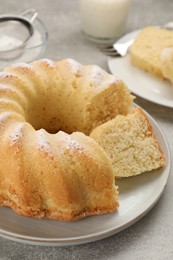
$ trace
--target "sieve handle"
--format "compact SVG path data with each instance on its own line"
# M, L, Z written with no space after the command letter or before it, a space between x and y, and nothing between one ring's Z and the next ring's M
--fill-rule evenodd
M24 16L30 20L30 23L33 23L38 15L38 12L34 9L30 9L25 11L20 15Z

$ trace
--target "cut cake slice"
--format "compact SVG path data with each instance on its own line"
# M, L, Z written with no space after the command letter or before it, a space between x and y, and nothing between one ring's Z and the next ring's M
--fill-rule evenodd
M126 116L119 115L113 119L97 127L91 132L90 136L98 142L104 149L111 160L114 171L114 177L126 177L133 176L156 169L164 165L164 155L155 136L151 125L147 116L144 111L140 108L136 108L133 113L129 114Z
M173 49L173 32L168 30L159 28L159 27L150 26L143 29L142 29L136 37L130 51L131 55L131 63L135 66L156 76L162 79L164 78L164 75L162 71L161 64L161 54L163 49L172 47Z

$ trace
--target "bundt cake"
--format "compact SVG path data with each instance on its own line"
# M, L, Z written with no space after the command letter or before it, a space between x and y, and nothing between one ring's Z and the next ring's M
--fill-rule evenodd
M97 127L91 132L90 136L98 142L104 149L111 160L114 172L114 176L117 178L133 176L159 168L164 165L164 156L154 134L152 127L146 114L141 108L136 108L134 111L126 116L119 115L115 118Z
M164 76L162 72L160 55L161 56L162 49L173 47L173 33L172 31L153 26L149 26L144 28L143 28L136 37L134 42L131 47L130 51L131 55L131 63L135 66L152 74L163 80Z
M122 81L108 74L95 65L83 66L73 60L69 59L56 62L44 59L28 64L19 64L6 68L0 75L0 201L0 205L10 207L19 214L41 218L48 218L68 221L75 220L89 215L100 214L116 210L118 206L117 189L114 183L113 170L109 159L104 151L91 137L87 136L94 127L112 118L118 114L128 114L132 109L133 98Z

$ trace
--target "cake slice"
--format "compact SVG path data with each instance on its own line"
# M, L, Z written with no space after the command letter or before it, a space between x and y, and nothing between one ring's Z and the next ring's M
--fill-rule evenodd
M141 108L136 108L133 113L129 114L126 116L119 115L113 119L97 127L91 132L90 136L98 142L104 149L111 160L114 171L114 177L126 177L133 176L156 169L164 165L164 155L159 145L147 116Z
M160 27L148 26L150 27L146 27L140 31L131 47L131 62L133 65L142 69L162 79L164 78L164 75L162 71L161 65L161 61L160 57L163 49L172 47L173 49L173 32L168 30L159 28Z
M164 77L172 82L173 85L173 48L167 48L163 49L163 50L161 54L161 69Z

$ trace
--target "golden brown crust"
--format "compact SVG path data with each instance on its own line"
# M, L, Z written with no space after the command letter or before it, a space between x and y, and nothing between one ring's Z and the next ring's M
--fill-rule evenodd
M143 116L146 121L148 125L148 129L149 133L153 138L157 147L158 147L158 149L160 152L160 167L163 167L165 162L165 156L157 139L154 131L149 119L143 109L139 108L136 108L136 113L142 114L140 115Z
M85 211L87 210L82 211L78 213L74 212L64 214L66 213L62 212L64 213L54 212L52 212L45 209L44 210L36 211L29 210L27 211L22 210L17 206L12 203L9 203L9 201L6 201L6 202L2 199L0 198L0 206L3 207L8 207L12 208L15 213L23 216L36 218L41 219L43 218L48 219L65 221L69 222L74 221L76 221L83 218L96 215L103 215L103 214L115 212L119 206L119 204L117 201L114 206L115 207L109 208L102 208L104 207L93 209L95 208Z
M17 214L39 218L47 218L68 221L76 220L87 216L107 213L115 211L118 207L118 195L114 180L113 171L109 159L102 148L91 138L81 133L77 132L70 135L60 131L60 127L70 133L77 130L88 133L93 125L105 119L102 113L93 112L93 103L97 101L97 109L100 109L106 100L112 101L106 108L108 114L115 113L116 106L109 97L112 93L121 94L128 103L121 108L119 106L119 112L126 113L131 110L133 99L125 85L97 67L88 66L85 73L85 67L72 60L66 60L58 62L42 60L29 64L20 64L9 67L0 76L0 142L1 146L0 153L0 205L11 207ZM100 81L104 85L100 89ZM95 76L93 81L92 72ZM86 76L88 72L88 80Z

